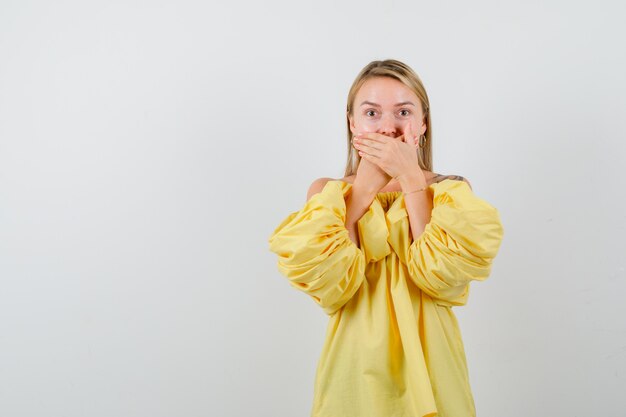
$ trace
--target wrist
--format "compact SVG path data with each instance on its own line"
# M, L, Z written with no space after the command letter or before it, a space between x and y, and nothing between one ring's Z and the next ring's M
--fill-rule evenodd
M403 192L409 192L418 189L427 187L427 182L424 175L421 171L420 173L402 174L397 177L397 179L401 187Z
M371 202L379 191L378 189L373 189L371 186L355 182L352 184L351 193L360 201L365 201L369 200Z

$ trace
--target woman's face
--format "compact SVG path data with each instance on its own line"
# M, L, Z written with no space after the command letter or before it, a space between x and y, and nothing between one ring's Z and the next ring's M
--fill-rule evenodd
M407 133L411 142L414 137L424 134L427 128L424 120L421 103L413 91L401 82L393 78L378 76L367 80L357 93L353 105L352 115L348 115L350 122L350 129L353 134L365 132L374 132L395 138ZM407 131L410 121L411 131Z

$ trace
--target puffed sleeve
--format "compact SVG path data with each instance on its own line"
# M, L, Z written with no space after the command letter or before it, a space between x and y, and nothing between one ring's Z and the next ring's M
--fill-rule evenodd
M476 196L465 181L450 180L435 185L433 197L433 208L430 221L421 235L410 244L407 256L407 269L411 278L422 291L436 299L439 304L460 306L466 304L469 293L469 283L473 280L483 281L490 275L492 264L499 250L504 232L498 210L482 199Z
M290 214L278 225L269 238L270 251L278 256L278 271L285 276L293 287L311 296L323 309L328 315L332 315L348 302L357 291L364 280L365 258L360 248L350 239L348 230L345 226L346 211L345 196L351 188L338 181L328 181L322 190L311 197L300 210Z

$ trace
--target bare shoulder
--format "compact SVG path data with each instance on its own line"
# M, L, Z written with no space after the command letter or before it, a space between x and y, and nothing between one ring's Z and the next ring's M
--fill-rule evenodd
M434 178L436 182L440 182L446 179L450 179L458 181L463 181L467 183L470 188L471 189L472 189L471 184L468 179L462 176L458 175L438 175Z
M323 177L317 179L313 181L308 190L307 195L307 201L315 194L321 192L328 181L335 180L332 178L327 177Z

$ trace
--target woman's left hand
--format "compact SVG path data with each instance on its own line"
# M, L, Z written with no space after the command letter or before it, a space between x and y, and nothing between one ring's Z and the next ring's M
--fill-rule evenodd
M418 173L423 173L419 165L417 151L417 143L409 121L409 125L405 128L405 132L398 138L394 138L373 132L363 133L358 137L354 137L354 146L359 152L360 156L375 164L393 178L405 177L409 177Z

